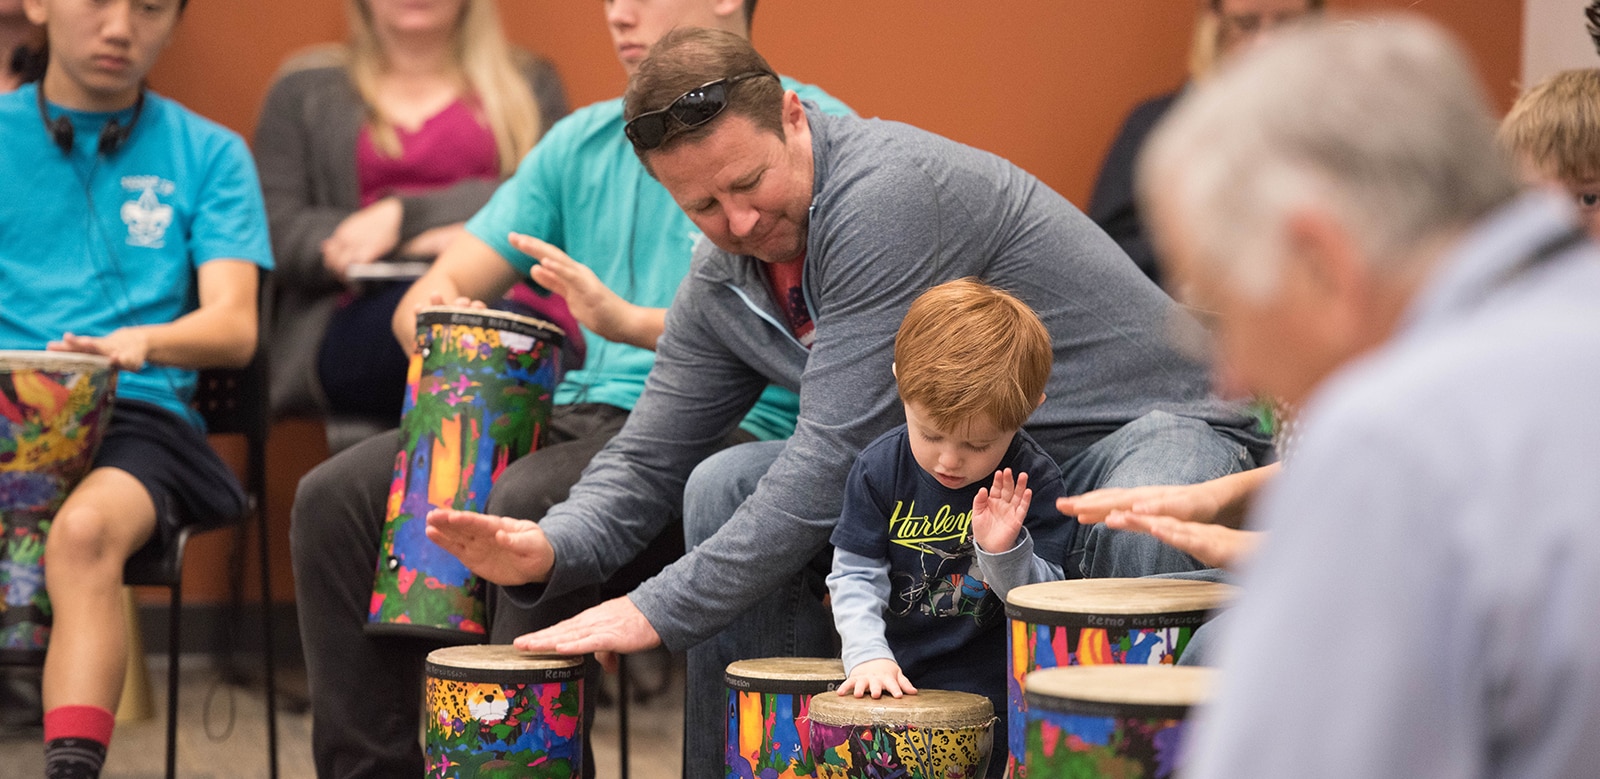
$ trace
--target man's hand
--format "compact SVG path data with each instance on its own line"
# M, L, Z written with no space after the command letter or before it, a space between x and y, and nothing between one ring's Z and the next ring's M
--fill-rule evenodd
M1187 553L1208 566L1224 568L1234 568L1249 558L1260 542L1260 533L1253 531L1239 530L1218 525L1187 521L1172 517L1117 511L1109 514L1105 520L1106 526L1113 529L1146 533L1169 545Z
M633 653L660 646L660 635L627 596L609 600L548 628L518 637L512 642L516 648L525 652L575 655L597 652Z
M349 215L336 227L332 235L321 243L321 249L324 266L336 278L344 282L349 268L354 265L374 262L393 251L398 246L404 207L398 198L386 197Z
M533 521L444 509L435 509L427 514L426 536L432 541L455 556L475 574L493 583L510 586L548 579L554 560L553 550L541 528Z
M971 517L974 539L983 551L993 554L1002 553L1014 547L1031 502L1032 491L1026 488L1028 477L1025 472L1013 479L1011 468L996 473L990 486L979 490L974 499Z
M876 699L887 693L896 699L908 695L915 695L918 691L909 681L898 664L893 659L881 658L861 662L853 668L845 681L838 687L837 694L841 696L850 695L859 698L870 692L871 697Z
M148 334L143 327L120 328L104 337L83 336L66 333L60 341L49 342L46 350L99 355L109 358L114 368L119 370L138 371L145 366L150 347Z
M1071 497L1058 498L1056 507L1063 515L1076 516L1081 524L1103 523L1112 512L1131 512L1137 514L1166 516L1189 522L1208 523L1214 522L1221 507L1211 483L1206 482L1199 484L1175 486L1151 486L1132 488L1111 488L1098 490Z
M565 299L570 311L579 322L601 337L614 342L633 343L641 309L618 296L587 266L573 259L558 248L540 239L512 232L508 237L513 247L539 261L529 270L532 280Z

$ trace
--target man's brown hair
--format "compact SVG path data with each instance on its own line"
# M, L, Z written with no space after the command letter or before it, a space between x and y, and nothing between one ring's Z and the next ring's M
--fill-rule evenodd
M767 62L744 38L729 32L702 28L680 28L668 33L653 46L630 81L624 99L624 119L630 121L641 114L665 108L686 93L710 82L750 73L775 73ZM662 143L652 150L637 152L642 160L652 153L666 151L683 138L708 134L730 115L745 116L758 128L784 137L782 122L784 90L777 77L747 78L729 87L727 105L722 113L704 125L691 129L670 120Z
M1582 181L1600 178L1600 69L1579 69L1560 72L1532 87L1519 98L1501 124L1498 135L1501 145L1515 157L1523 157L1541 172L1565 181Z
M962 429L981 415L1004 431L1020 428L1037 406L1048 381L1053 361L1052 343L1048 332L1033 310L1012 295L970 277L935 286L914 300L897 332L894 355L896 376L901 400L919 405L930 422L946 430Z

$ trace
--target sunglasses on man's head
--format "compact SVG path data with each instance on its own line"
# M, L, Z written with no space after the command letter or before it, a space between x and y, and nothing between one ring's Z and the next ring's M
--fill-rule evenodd
M705 124L720 114L727 106L728 91L733 85L745 80L766 76L779 78L771 71L753 71L712 81L686 92L664 108L640 114L625 125L625 133L637 150L646 151L659 147L666 138L670 119L688 128L695 128Z

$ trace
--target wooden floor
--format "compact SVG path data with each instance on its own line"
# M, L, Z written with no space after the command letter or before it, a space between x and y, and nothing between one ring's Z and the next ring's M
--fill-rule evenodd
M187 779L252 779L268 777L264 699L259 689L222 685L204 657L185 658L180 696L178 750L178 775ZM630 775L639 779L676 779L681 775L683 672L681 661L662 655L648 655L632 659L634 686L661 690L643 702L636 700L630 708ZM150 669L156 715L144 722L118 724L108 756L104 779L159 779L164 776L165 732L165 658L152 658ZM309 714L279 710L278 721L280 778L297 779L313 777ZM39 731L9 733L0 738L0 779L37 779L44 774ZM601 707L591 730L599 778L619 777L617 710L614 705ZM291 693L304 690L303 677L285 671L283 685ZM609 675L604 683L609 691L615 691L615 677Z

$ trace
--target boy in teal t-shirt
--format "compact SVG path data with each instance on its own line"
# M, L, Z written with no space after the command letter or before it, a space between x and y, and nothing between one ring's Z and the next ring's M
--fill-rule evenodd
M42 671L47 775L54 777L97 777L109 741L127 659L120 593L125 560L155 535L169 536L179 524L242 514L245 500L235 478L205 441L199 416L188 405L200 367L245 365L256 351L258 269L271 267L265 214L253 165L242 138L143 88L144 77L169 41L182 12L183 0L145 0L139 3L38 0L25 6L31 21L46 27L50 59L41 82L0 97L0 199L12 205L0 219L0 348L81 352L105 356L121 374L109 425L90 471L53 515L20 530L44 533L44 583L54 614ZM16 604L35 584L9 559L5 601ZM27 638L45 635L44 625L12 626L0 639L19 652ZM23 423L10 413L0 428Z

